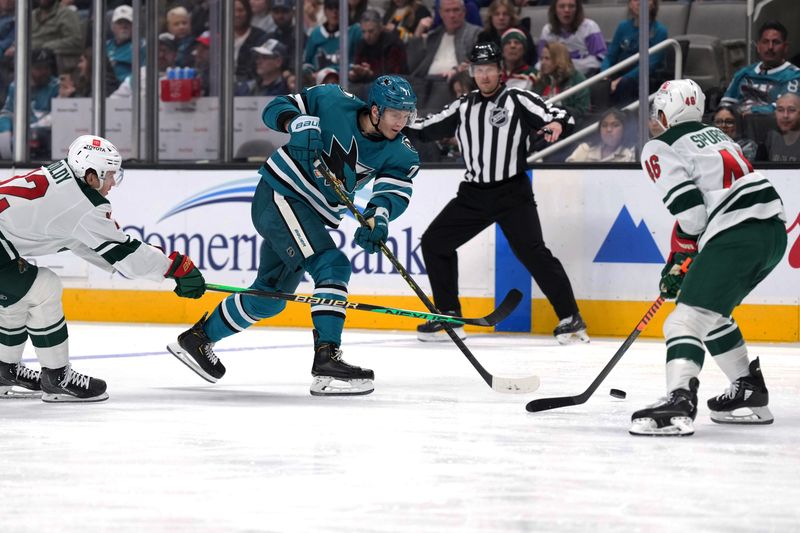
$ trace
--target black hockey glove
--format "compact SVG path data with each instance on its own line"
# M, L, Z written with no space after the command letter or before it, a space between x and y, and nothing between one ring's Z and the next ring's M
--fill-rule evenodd
M175 278L176 286L174 291L178 296L183 297L196 299L201 297L205 291L205 282L201 273L193 263L189 257L175 251L168 257L173 261L164 277Z
M387 209L383 207L372 207L364 211L363 215L372 228L361 226L356 230L354 237L355 243L369 253L374 253L380 250L380 243L384 242L388 236L388 222L389 214Z
M290 122L287 129L291 136L289 141L286 146L292 158L308 168L313 168L313 161L318 158L323 146L321 138L321 131L319 125L319 117L307 115L299 115Z

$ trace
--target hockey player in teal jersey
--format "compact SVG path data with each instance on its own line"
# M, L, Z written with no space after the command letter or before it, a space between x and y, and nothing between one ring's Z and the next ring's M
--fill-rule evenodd
M302 93L275 98L264 108L262 119L269 128L291 134L289 142L274 153L259 170L262 178L254 194L251 215L256 229L263 238L257 277L251 287L260 290L294 292L306 271L315 283L314 297L346 301L351 268L348 257L336 247L326 228L338 226L347 210L329 184L313 170L314 160L321 159L342 182L351 200L357 191L372 181L372 195L363 214L372 227L356 230L354 242L370 253L375 253L388 235L388 224L406 210L412 193L412 181L419 168L418 155L401 131L416 113L416 97L408 81L396 76L381 76L372 84L367 104L335 85L322 85L305 89ZM283 310L286 302L239 294L225 298L206 321L205 316L167 349L206 380L216 382L226 370L213 351L213 344ZM318 304L310 307L314 329L313 395L340 395L367 394L373 391L373 371L346 364L341 357L341 337L345 316L344 307Z
M676 298L676 306L665 322L667 396L650 406L633 413L629 432L634 435L667 436L692 435L697 411L698 378L707 350L732 384L725 392L707 401L711 419L718 423L741 424L768 424L774 421L768 406L769 397L758 358L750 361L744 338L731 313L742 301L779 263L786 249L785 215L782 200L767 178L754 170L736 143L719 129L701 123L706 97L693 80L672 80L661 85L652 104L654 126L663 132L645 145L641 155L642 167L653 182L666 207L677 220L673 233L670 256L662 272L660 287L662 298Z

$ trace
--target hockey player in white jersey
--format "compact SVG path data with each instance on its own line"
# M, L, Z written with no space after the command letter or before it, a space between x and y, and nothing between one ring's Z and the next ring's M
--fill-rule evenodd
M0 182L0 397L40 397L47 402L82 402L101 401L108 398L105 381L73 371L69 363L68 334L61 301L62 286L58 277L49 269L29 264L24 258L51 254L66 249L107 271L118 271L126 277L159 280L169 277L175 279L178 296L198 298L205 292L204 278L188 257L174 251L168 258L158 249L134 239L122 232L111 217L111 206L105 195L122 179L121 158L116 148L108 141L99 137L87 135L78 138L70 145L67 159ZM24 347L29 336L41 366L41 372L25 367L21 362Z
M785 215L781 199L767 178L754 170L737 144L719 129L702 123L705 96L693 80L674 80L663 83L651 107L653 124L663 132L645 145L641 157L643 168L654 184L666 207L676 218L670 256L662 274L660 289L664 298L676 298L676 308L665 321L667 397L633 414L629 433L636 435L691 435L697 410L698 377L707 350L731 382L727 391L707 401L712 420L719 423L748 424L769 424L774 420L768 408L768 393L758 359L750 360L741 331L731 316L732 311L778 264L786 249ZM680 267L688 257L692 259L684 274Z

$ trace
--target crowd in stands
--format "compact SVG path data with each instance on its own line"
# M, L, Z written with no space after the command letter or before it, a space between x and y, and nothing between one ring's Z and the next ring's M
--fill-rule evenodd
M276 96L297 91L299 87L348 79L349 90L362 98L375 77L388 73L407 76L417 94L421 113L437 110L470 89L467 58L474 43L492 41L504 52L503 79L508 86L531 90L549 99L639 52L639 10L648 9L650 46L668 39L668 30L658 17L662 0L627 0L628 13L612 34L604 34L597 22L586 16L585 6L593 0L304 0L302 13L295 14L295 0L234 0L234 96ZM708 120L739 142L746 157L755 161L800 161L800 68L788 60L788 34L781 22L769 22L754 31L756 62L734 73L722 98L709 98ZM48 158L49 116L52 98L89 97L92 93L92 3L87 0L34 0L31 18L31 71L29 80L32 157ZM600 89L581 89L558 102L575 116L578 128L600 121L594 140L573 145L555 157L555 161L635 161L635 119L618 110L638 98L638 67L634 65L606 77ZM219 89L212 86L211 59L218 44L209 29L209 3L204 0L165 0L158 40L158 73L163 78L171 67L190 67L200 81L200 96L218 95ZM134 54L139 53L140 66L146 63L146 43L132 43L132 25L137 14L124 0L113 0L105 14L108 29L104 46L106 66L105 93L114 98L130 98ZM10 158L14 108L15 0L0 0L0 159ZM664 50L650 55L650 90L671 77ZM534 27L522 8L536 5L547 6L547 21ZM457 158L452 140L441 140L435 151L445 160ZM346 58L339 51L339 31L347 31L349 48ZM295 25L303 24L303 49L296 50ZM348 28L340 28L340 5L348 7ZM302 65L300 72L293 71L298 54Z

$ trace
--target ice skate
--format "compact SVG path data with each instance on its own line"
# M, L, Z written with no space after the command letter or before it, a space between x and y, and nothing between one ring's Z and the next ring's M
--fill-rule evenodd
M107 386L105 381L82 374L72 370L71 365L55 369L43 368L41 372L42 400L49 403L64 402L99 402L107 399L108 395L106 391Z
M771 424L774 419L768 407L769 396L761 370L759 359L755 358L749 365L750 375L738 379L722 394L708 400L707 405L711 411L710 415L713 422L726 424Z
M450 340L450 337L446 331L442 322L434 321L427 321L417 327L417 339L423 342L444 342ZM452 325L453 331L457 334L460 339L465 340L466 336L463 326ZM450 316L457 316L461 313L457 311L444 311L441 313Z
M689 390L683 389L678 389L671 392L668 397L663 398L654 404L636 412L632 415L629 433L633 435L656 436L688 436L694 434L693 422L697 412L697 391L700 381L696 378L691 378L689 384Z
M40 372L29 368L21 363L8 363L0 362L0 399L37 399L42 397Z
M581 342L586 343L591 342L586 330L586 325L580 314L577 311L575 314L561 320L553 332L556 339L561 345Z
M324 342L315 348L315 355L311 373L314 378L310 390L311 395L324 396L365 395L374 391L373 381L375 377L373 371L348 364L342 358L342 352L337 345Z
M178 336L177 342L171 343L167 346L168 351L194 371L204 379L215 384L225 373L226 369L214 352L212 343L208 338L204 330L207 313L193 326Z

